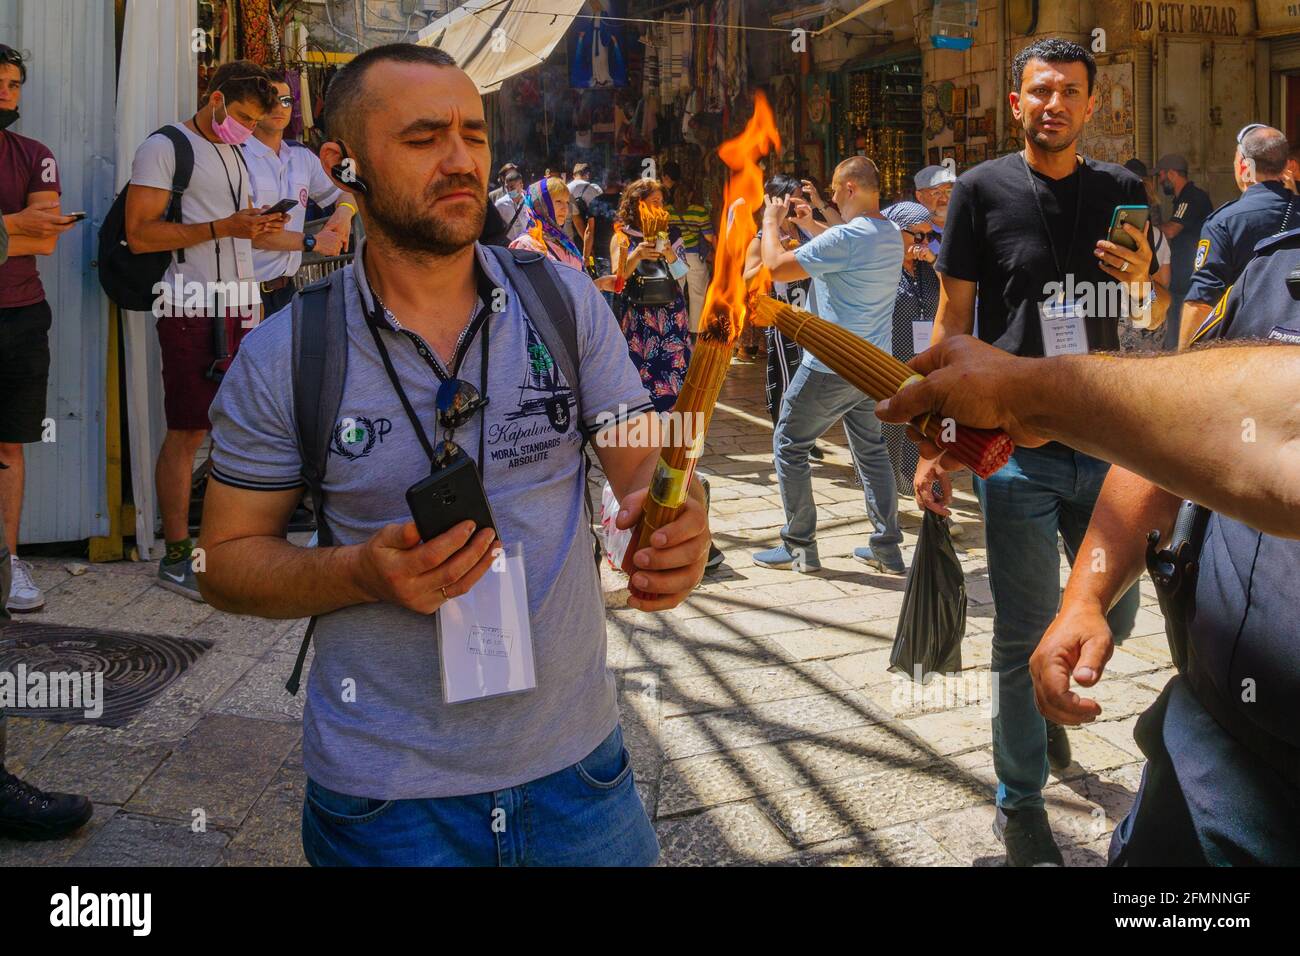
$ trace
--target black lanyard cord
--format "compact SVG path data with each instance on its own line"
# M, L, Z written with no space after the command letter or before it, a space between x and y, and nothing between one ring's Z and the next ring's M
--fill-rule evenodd
M1057 251L1053 233L1042 205L1037 185L1026 157L1023 153L1022 158L1030 191L1042 225L1044 230L1055 270L1055 276L1062 284L1062 297L1064 294L1065 273ZM1072 255L1076 237L1079 227L1083 204L1084 181L1080 164L1076 166L1075 174L1080 175L1076 192L1076 213L1070 234L1070 240L1064 262L1068 268Z
M437 456L425 430L407 396L394 367L388 350L380 334L378 317L383 312L376 299L376 315L367 317L367 321L391 384L400 401L432 468L436 467ZM481 344L480 397L483 401L480 423L478 467L481 479L485 470L485 422L486 416L490 322L485 321L482 326Z
M217 155L227 182L235 214L239 213L241 209L239 198L243 190L242 152L238 148L232 147L236 157L236 171L239 185L237 190L229 175L228 168L217 144L203 135L198 123L196 113L191 120L203 139L211 145ZM217 282L221 281L220 248L220 239L216 238L214 242L216 262ZM232 236L232 251L234 248L234 240ZM239 271L236 267L236 279Z

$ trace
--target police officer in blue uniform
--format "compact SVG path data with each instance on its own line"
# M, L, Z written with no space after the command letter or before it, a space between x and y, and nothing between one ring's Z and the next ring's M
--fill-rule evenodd
M1148 760L1137 802L1112 836L1111 865L1300 865L1300 633L1295 610L1300 597L1300 540L1266 535L1236 520L1209 513L1203 529L1194 581L1165 616L1184 620L1186 645L1174 648L1181 670L1138 722L1134 735ZM1266 340L1300 346L1300 232L1300 227L1258 243L1256 254L1192 338L1192 345L1218 340ZM1248 421L1242 424L1242 440L1250 440Z
M1289 155L1289 145L1283 133L1271 127L1253 124L1240 131L1234 159L1234 175L1243 192L1240 197L1221 206L1206 220L1195 254L1194 269L1185 297L1181 321L1180 344L1184 346L1251 259L1260 240L1300 225L1300 208L1296 208L1296 196L1284 186L1283 177Z

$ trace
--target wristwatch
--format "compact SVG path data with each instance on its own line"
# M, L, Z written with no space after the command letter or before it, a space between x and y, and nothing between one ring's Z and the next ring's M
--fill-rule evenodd
M303 242L303 252L312 252L316 245L316 237L313 235L305 235Z

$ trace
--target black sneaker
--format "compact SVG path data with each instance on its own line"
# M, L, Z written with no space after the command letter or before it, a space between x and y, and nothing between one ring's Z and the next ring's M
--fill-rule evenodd
M93 815L93 806L87 797L60 793L46 793L0 768L0 836L23 840L41 840L54 839L70 833L85 824Z
M1065 727L1052 721L1046 721L1047 729L1047 754L1050 767L1054 770L1059 772L1067 768L1072 763L1071 747Z
M1029 808L1017 810L1006 810L998 808L993 826L994 834L1006 847L1006 865L1013 867L1059 867L1064 865L1062 856L1054 841L1045 808Z
M710 545L709 555L705 567L706 571L715 569L722 565L725 558L724 553L711 542Z

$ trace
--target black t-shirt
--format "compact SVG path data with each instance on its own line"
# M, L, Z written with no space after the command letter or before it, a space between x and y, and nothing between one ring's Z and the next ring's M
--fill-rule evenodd
M1148 205L1142 181L1121 166L1086 158L1070 176L1055 181L1029 169L1019 152L980 164L958 178L952 193L936 270L943 274L977 283L977 333L982 340L1019 356L1043 356L1039 304L1048 300L1050 283L1062 283L1083 311L1089 351L1117 350L1121 299L1114 293L1115 281L1099 269L1094 252L1096 242L1106 237L1115 205ZM1157 264L1153 256L1149 271L1156 272Z
M1213 210L1209 194L1189 181L1174 199L1170 223L1179 223L1183 227L1177 236L1170 240L1171 290L1178 294L1186 293L1194 267L1194 260L1203 225Z

